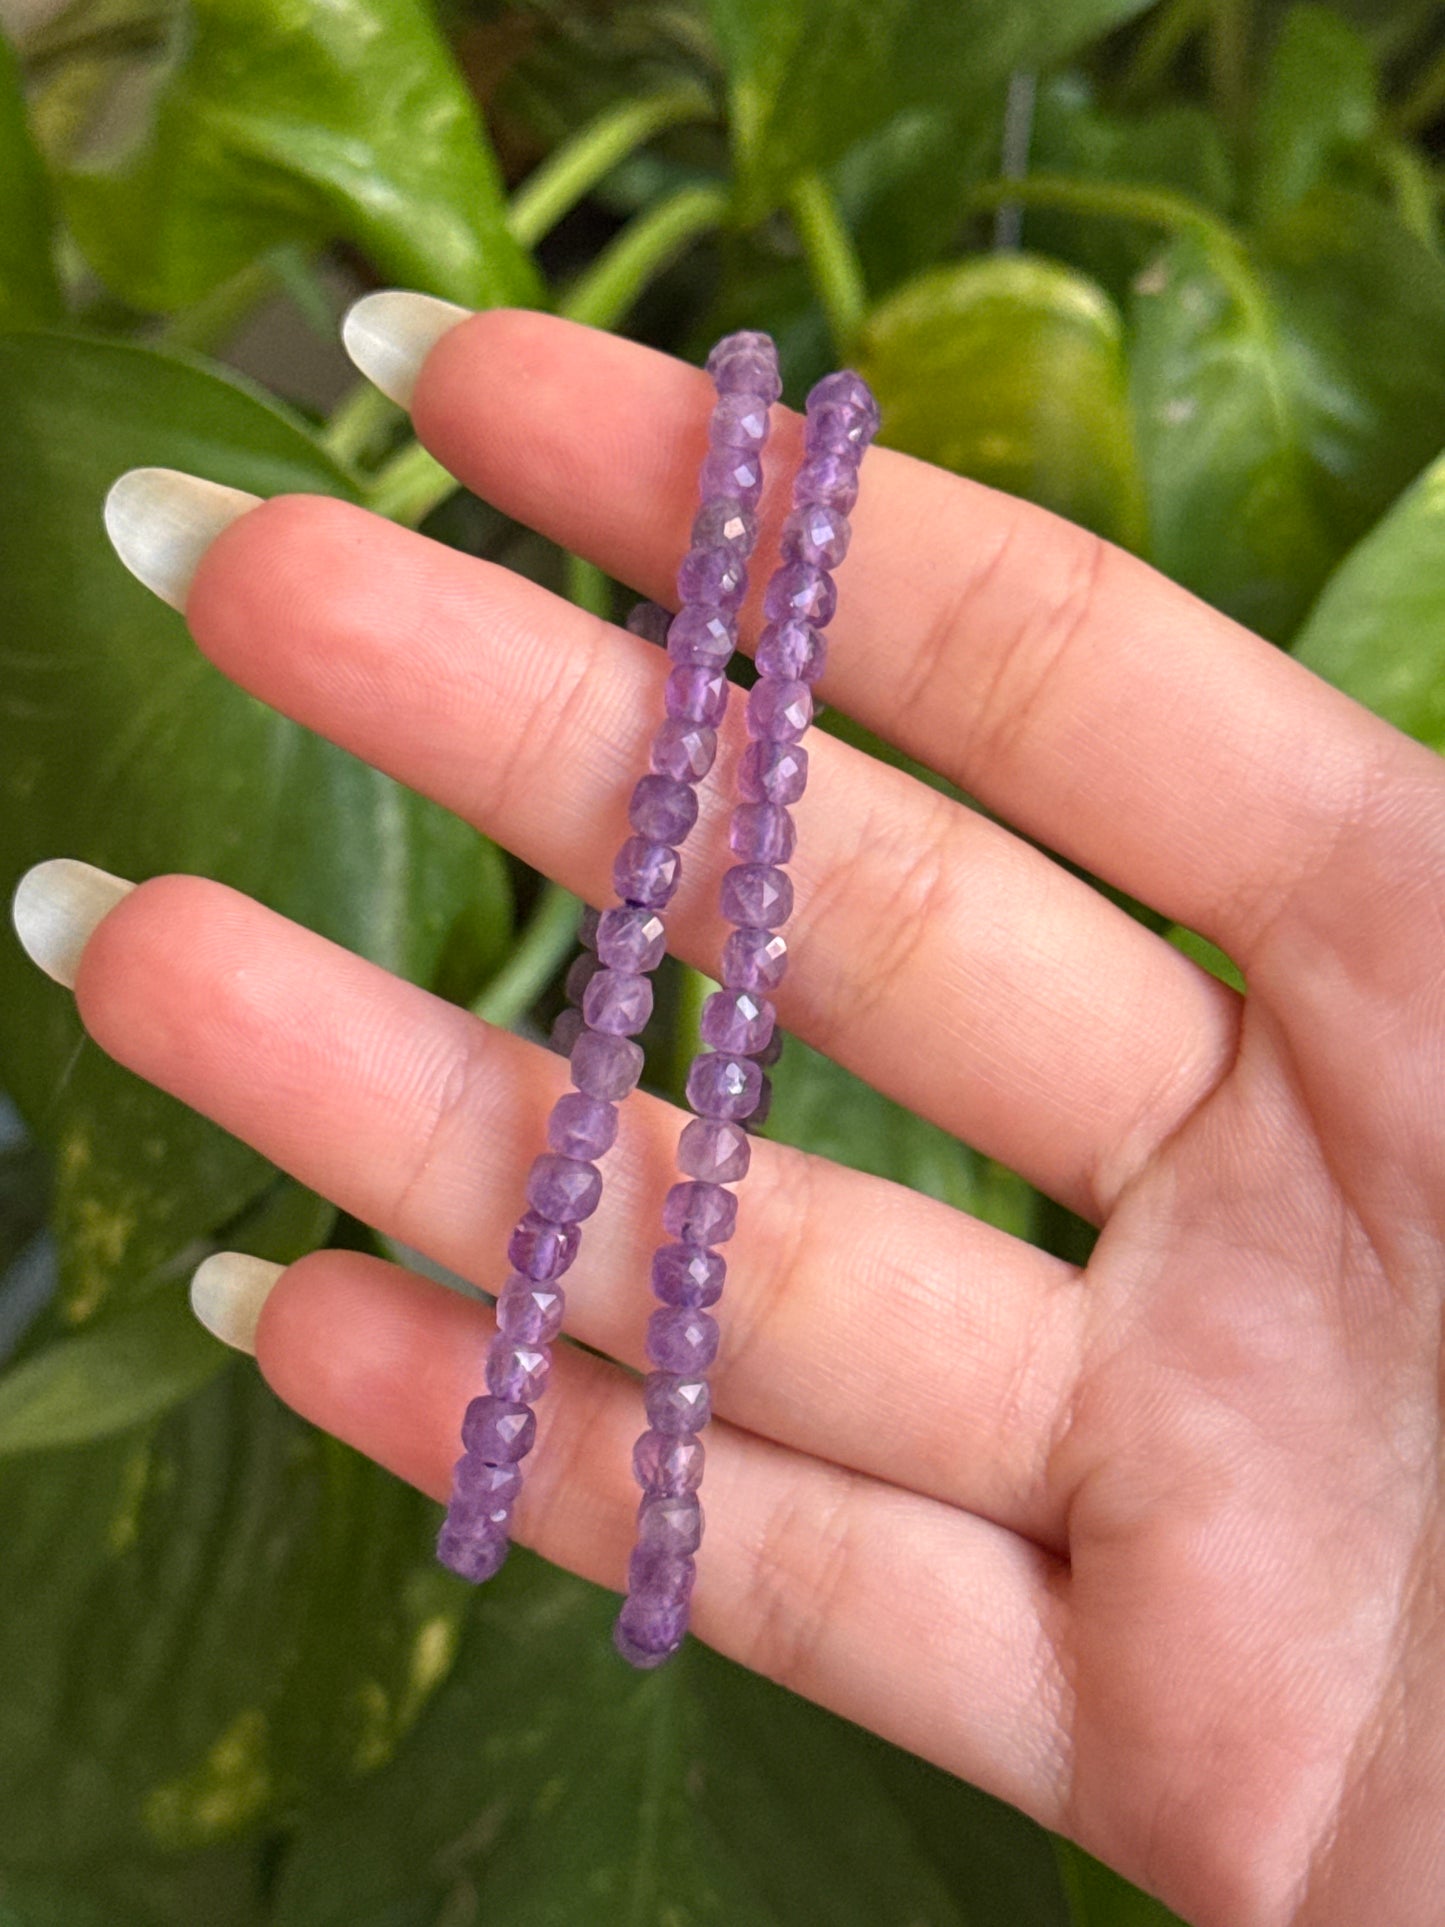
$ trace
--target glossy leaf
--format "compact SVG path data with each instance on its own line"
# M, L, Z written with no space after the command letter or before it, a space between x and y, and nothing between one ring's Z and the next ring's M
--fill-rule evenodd
M148 76L153 95L148 122L116 147L87 153L62 180L65 211L83 251L110 288L142 308L168 310L187 304L280 243L348 241L366 255L383 278L475 306L536 301L541 291L532 262L507 231L500 177L476 108L423 0L188 0L161 66Z
M45 174L31 137L17 58L6 36L0 30L0 328L52 322L61 315L62 302L51 250L51 215Z
M1319 5L1298 5L1285 17L1273 54L1255 124L1254 217L1264 223L1289 213L1314 188L1336 177L1341 164L1350 161L1379 128L1379 108L1374 64L1367 43L1338 13Z
M1067 1840L1060 1839L1055 1842L1070 1905L1073 1927L1186 1927L1165 1905L1135 1887Z
M882 442L1040 503L1115 539L1135 545L1142 539L1142 502L1127 403L1119 317L1107 295L1093 283L1043 258L1010 254L984 257L927 272L906 284L868 318L860 341L857 363L873 385L882 411Z

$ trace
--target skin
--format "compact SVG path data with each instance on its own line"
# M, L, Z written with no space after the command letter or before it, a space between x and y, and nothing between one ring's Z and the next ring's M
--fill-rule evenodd
M1043 511L879 448L868 454L821 695L983 801L986 817L821 735L813 738L781 1023L1104 1227L1083 1272L907 1190L759 1141L729 1261L693 1630L725 1652L1022 1806L1207 1927L1437 1922L1445 1902L1445 1626L1440 1409L1445 1177L1445 776L1438 760L1143 564ZM602 903L665 675L660 653L509 573L332 501L286 496L244 515L205 554L186 611L198 647L236 683L449 807L567 887ZM172 874L141 883L93 932L76 983L81 1018L102 1047L360 1217L464 1274L492 1284L563 1064L209 880ZM540 314L498 310L467 321L432 349L413 402L421 439L478 494L661 600L686 542L712 389L702 373L643 348ZM570 1288L569 1331L606 1357L560 1347L517 1517L517 1538L594 1580L620 1587L632 1531L636 1386L607 1358L642 1365L644 1255L656 1241L679 1114L644 1095L631 1100ZM285 1401L442 1501L491 1325L478 1305L373 1257L323 1251L287 1269L257 1331L259 1368ZM707 967L724 935L714 902L742 716L733 714L669 923L672 948ZM1048 849L1210 937L1247 973L1243 1001L1045 854ZM745 640L750 646L801 427L779 408Z

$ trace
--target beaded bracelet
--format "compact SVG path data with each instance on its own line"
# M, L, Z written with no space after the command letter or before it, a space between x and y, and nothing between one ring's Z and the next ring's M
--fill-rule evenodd
M635 1088L644 1054L633 1038L647 1023L653 999L650 975L664 955L665 929L659 913L677 889L682 846L698 815L696 787L712 766L729 690L726 668L735 647L737 611L747 589L747 560L756 541L762 451L772 404L782 391L774 345L766 335L745 331L721 339L707 360L716 391L690 549L677 573L679 612L667 625L667 645L674 664L666 686L666 715L651 741L650 772L637 782L628 808L632 834L619 851L612 876L619 904L595 919L596 964L575 973L582 1006L569 1037L572 1089L556 1101L547 1123L548 1151L535 1158L526 1185L527 1208L512 1231L507 1250L512 1269L496 1302L497 1327L485 1360L486 1392L469 1401L461 1427L463 1454L454 1467L452 1496L436 1544L440 1562L476 1583L494 1576L505 1560L523 1460L536 1437L535 1401L544 1390L565 1306L560 1279L578 1256L582 1223L599 1204L603 1180L596 1164L616 1140L617 1102Z
M768 583L756 660L759 675L746 703L749 745L740 762L729 840L736 862L721 881L721 908L734 927L724 946L719 987L704 1002L700 1028L706 1048L693 1059L685 1087L694 1113L680 1134L676 1162L684 1179L668 1191L662 1219L674 1242L659 1246L652 1261L652 1286L662 1305L649 1320L644 1398L649 1424L635 1445L632 1468L642 1492L626 1597L613 1629L617 1650L636 1667L656 1667L678 1649L685 1635L704 1518L698 1494L706 1454L699 1434L711 1415L707 1372L717 1353L720 1328L708 1309L721 1296L726 1266L716 1247L734 1235L738 1199L727 1187L744 1178L751 1158L745 1121L756 1124L769 1084L759 1061L775 1044L775 1010L770 998L786 974L787 946L779 931L792 912L792 884L783 866L794 853L797 832L789 808L807 784L807 752L800 744L813 714L811 688L825 667L824 629L837 606L832 575L847 551L859 463L878 426L877 404L861 376L843 370L818 381L807 397L804 460L793 482L793 505L781 534L779 566Z

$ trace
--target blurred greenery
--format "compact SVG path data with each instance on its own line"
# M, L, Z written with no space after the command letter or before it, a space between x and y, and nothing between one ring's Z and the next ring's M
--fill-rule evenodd
M530 1029L556 1010L573 906L458 821L242 693L196 654L179 619L125 575L101 533L104 490L129 465L171 463L262 494L297 488L364 502L620 616L616 585L455 489L371 388L343 381L333 325L348 294L400 282L471 304L548 305L696 359L725 327L767 327L780 343L788 400L845 358L875 381L886 442L1043 503L1127 545L1425 741L1445 750L1445 277L1440 244L1445 24L1428 0L970 0L517 0L71 0L0 51L0 882L61 850L135 877L176 870L215 876L453 1001ZM330 1241L386 1251L380 1240L87 1042L71 1001L9 946L0 949L0 1351L0 1927L464 1927L467 1922L1022 1927L1158 1927L1163 1909L1014 1812L702 1651L639 1679L607 1647L608 1597L523 1555L476 1593L432 1558L437 1508L292 1414L193 1323L184 1286L199 1257L228 1244L285 1260ZM1063 1253L1083 1229L1029 1186L790 1040L771 1132L940 1198ZM269 328L328 357L330 392L256 385L256 336ZM674 1089L696 985L671 981L649 1047L650 1081ZM1170 940L1227 978L1234 967L1191 931ZM846 716L827 725L886 755Z

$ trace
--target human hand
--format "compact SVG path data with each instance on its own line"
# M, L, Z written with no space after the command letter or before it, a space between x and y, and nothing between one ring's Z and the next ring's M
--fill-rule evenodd
M1039 510L881 448L868 455L821 695L982 800L1012 831L828 737L812 739L782 1023L1104 1228L1082 1272L925 1197L759 1140L730 1254L693 1628L718 1648L1014 1802L1138 1880L1203 1927L1435 1922L1444 1902L1445 1628L1441 1447L1445 786L1438 760L1140 563ZM207 547L133 524L126 544L178 591L204 653L255 695L443 803L579 894L600 901L660 696L659 653L514 575L325 498L283 497L239 515ZM93 897L69 913L80 1016L101 1046L357 1216L480 1283L492 1281L563 1064L205 878L145 881L96 922ZM664 601L688 527L711 393L703 375L645 349L539 314L498 310L443 334L418 377L412 413L426 445L481 496ZM253 1342L265 1378L295 1408L442 1500L491 1325L477 1304L369 1256L328 1250L289 1266L263 1302ZM632 1533L636 1385L601 1358L562 1348L517 1516L517 1537L594 1580L620 1586ZM569 1300L569 1330L600 1353L640 1366L650 1251L679 1118L666 1103L632 1100ZM737 728L729 732L668 925L673 949L707 969L723 935L715 905ZM1023 838L1027 836L1216 941L1247 973L1244 1002ZM776 410L760 556L781 520L801 421ZM755 635L763 568L743 615Z

